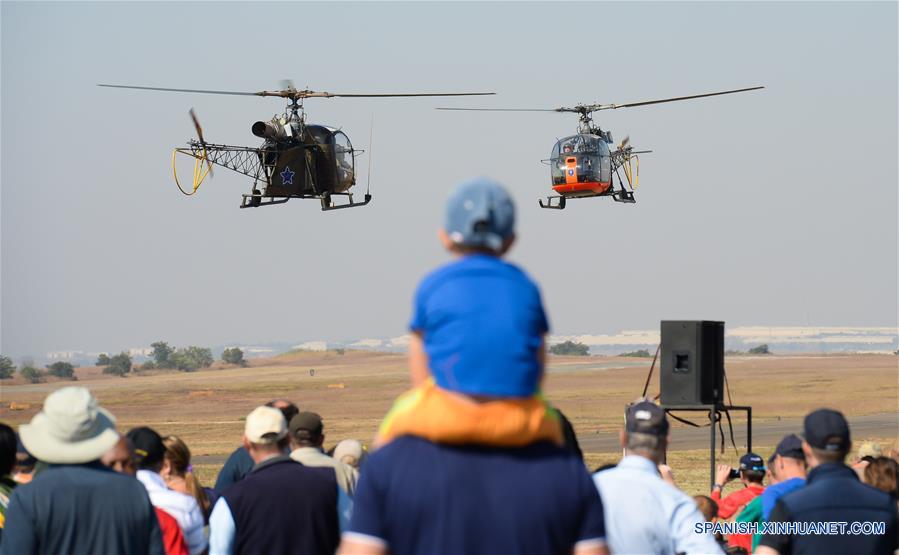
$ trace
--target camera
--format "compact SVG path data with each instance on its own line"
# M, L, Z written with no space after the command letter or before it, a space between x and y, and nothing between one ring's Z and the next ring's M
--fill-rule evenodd
M729 480L733 480L741 478L740 477L740 470L738 469L731 469L729 475Z

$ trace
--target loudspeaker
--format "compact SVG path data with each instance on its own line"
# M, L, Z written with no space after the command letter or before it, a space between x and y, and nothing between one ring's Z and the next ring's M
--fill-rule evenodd
M723 404L724 374L724 322L710 321L661 321L661 403L666 406L705 405L712 404L719 405Z

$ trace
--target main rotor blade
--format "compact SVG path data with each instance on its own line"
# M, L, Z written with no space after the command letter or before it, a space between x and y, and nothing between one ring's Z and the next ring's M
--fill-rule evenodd
M561 111L558 109L515 109L493 108L463 108L443 107L439 107L435 110L460 111L495 111L518 112L556 112Z
M192 93L213 94L236 95L258 96L262 94L259 93L251 92L220 91L212 90L203 90L185 89L137 86L120 85L110 84L98 84L98 86L103 87L145 90Z
M757 90L766 88L763 86L757 86L755 87L745 88L733 90L693 95L653 100L621 104L595 105L589 107L591 111L596 111L600 110L642 106L663 103L708 97Z
M474 96L495 95L495 92L461 92L439 93L388 93L356 94L328 93L326 92L318 93L311 91L298 91L308 93L310 97L320 96L328 98L329 97L426 97L449 96Z

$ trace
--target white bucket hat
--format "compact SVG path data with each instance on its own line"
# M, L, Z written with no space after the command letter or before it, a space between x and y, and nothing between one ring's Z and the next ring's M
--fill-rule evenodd
M19 431L22 442L26 449L39 460L54 464L77 464L97 460L118 442L119 435L115 429L115 418L107 411L99 406L96 400L88 389L83 387L64 387L48 395L43 406L43 410L34 416L29 424L21 425Z

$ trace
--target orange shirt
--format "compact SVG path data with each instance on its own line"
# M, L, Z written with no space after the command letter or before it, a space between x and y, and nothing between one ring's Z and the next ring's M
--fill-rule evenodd
M711 498L718 503L718 518L721 520L727 520L764 491L765 487L758 484L751 484L746 487L727 496L721 499L721 489L714 489L711 494Z

